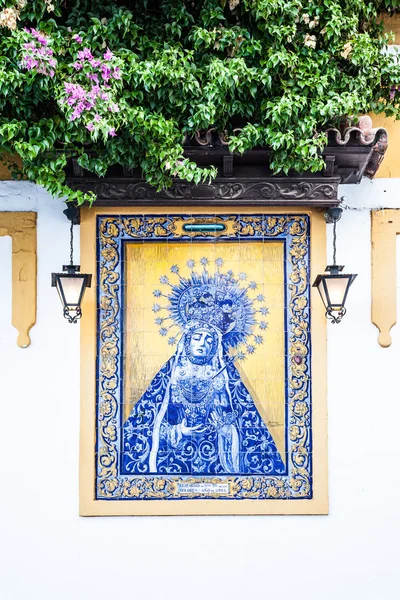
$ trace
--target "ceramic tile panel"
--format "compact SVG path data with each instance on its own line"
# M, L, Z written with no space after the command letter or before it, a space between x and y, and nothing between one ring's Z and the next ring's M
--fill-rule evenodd
M98 320L97 324L96 471L95 499L112 501L201 500L292 500L313 499L310 304L310 223L308 214L219 215L103 215L97 216L97 292Z

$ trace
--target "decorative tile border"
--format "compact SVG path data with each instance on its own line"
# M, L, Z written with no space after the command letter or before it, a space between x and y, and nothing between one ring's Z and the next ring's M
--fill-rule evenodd
M313 497L312 478L311 379L310 317L309 216L300 214L266 215L219 215L217 219L226 224L226 232L219 236L219 240L281 240L285 242L286 309L287 389L288 417L286 421L288 445L288 476L236 475L208 477L143 475L127 476L119 474L118 456L121 444L121 404L122 334L123 244L128 241L157 240L189 241L197 236L206 241L215 239L215 234L200 232L184 233L183 224L192 222L194 217L178 215L128 215L112 216L102 215L97 217L98 301L98 376L96 425L98 432L96 452L96 500L215 499L309 499ZM215 215L196 215L196 220L201 219L215 221Z

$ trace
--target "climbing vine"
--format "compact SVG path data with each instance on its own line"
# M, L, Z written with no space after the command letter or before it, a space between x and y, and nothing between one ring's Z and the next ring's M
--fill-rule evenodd
M273 152L270 167L274 173L322 169L321 153L326 143L325 128L369 111L400 118L400 64L395 53L388 50L389 37L378 18L381 10L395 11L400 0L132 0L124 3L107 0L0 0L0 150L14 177L25 177L42 185L54 195L63 195L80 203L94 198L65 187L66 162L74 157L82 167L102 177L114 163L141 170L146 180L158 188L170 185L173 176L197 183L211 180L216 174L214 167L200 167L183 156L184 136L212 127L225 135L232 152L241 153L257 145L269 146Z

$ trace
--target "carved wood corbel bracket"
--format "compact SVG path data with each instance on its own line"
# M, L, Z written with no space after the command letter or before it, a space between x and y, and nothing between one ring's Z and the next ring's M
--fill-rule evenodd
M371 318L372 322L379 330L378 342L383 347L389 347L392 342L390 331L397 321L396 309L397 301L396 235L400 233L400 209L385 209L377 211L373 211L371 215L372 223L371 233L372 237L372 313Z
M31 342L29 335L29 331L36 322L37 263L37 245L36 226L37 214L33 212L0 212L0 236L10 236L12 240L12 324L18 331L17 343L20 348L27 348Z

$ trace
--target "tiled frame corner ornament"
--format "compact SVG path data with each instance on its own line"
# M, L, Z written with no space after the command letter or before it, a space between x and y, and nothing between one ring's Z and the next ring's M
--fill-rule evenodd
M215 233L197 232L188 233L182 225L193 222L193 217L180 215L109 215L105 213L97 216L98 298L97 347L98 365L96 397L96 431L95 500L128 502L163 500L278 500L297 501L313 499L311 392L310 289L310 216L301 214L236 215L222 214L217 217L208 215L196 215L196 220L219 219L225 226L223 234L218 234L220 239L248 241L282 240L285 248L285 321L287 356L286 362L287 448L288 461L286 474L277 476L251 475L185 476L175 475L121 475L118 457L121 446L122 357L121 352L123 328L122 293L124 281L123 262L123 246L125 242L158 241L190 241L200 236L203 241L215 239ZM182 486L182 482L190 483L219 484L217 493L196 493L196 487Z
M18 331L17 345L21 348L27 348L31 343L29 332L36 322L37 252L36 220L38 215L34 212L0 212L0 236L10 236L12 240L12 324Z

